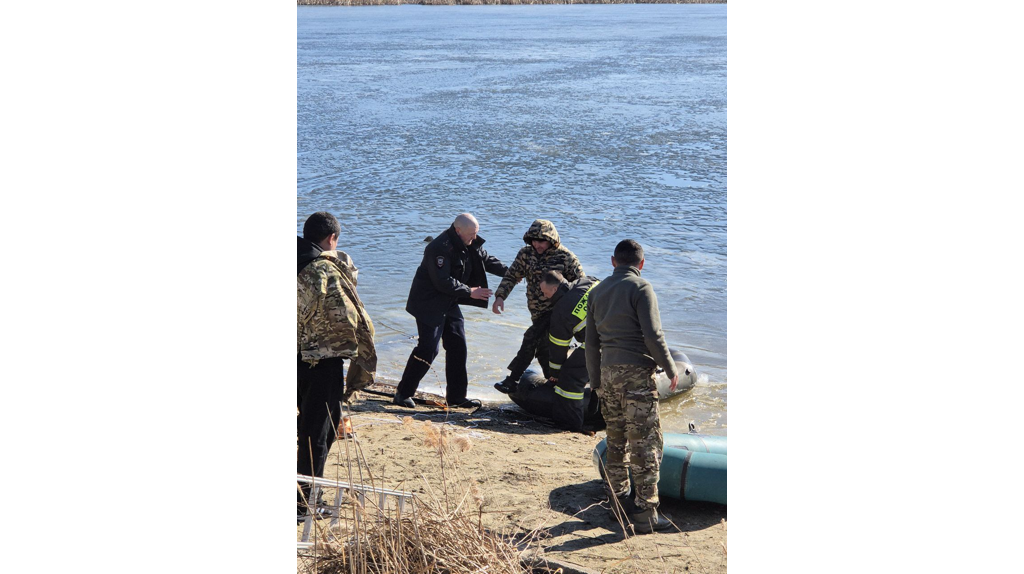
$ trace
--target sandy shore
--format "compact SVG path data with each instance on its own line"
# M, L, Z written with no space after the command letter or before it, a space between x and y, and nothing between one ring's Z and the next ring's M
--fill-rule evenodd
M466 450L453 449L449 456L458 471L456 479L476 484L483 497L483 526L520 537L539 528L543 532L537 542L546 556L604 572L677 572L726 573L726 506L663 499L661 510L677 525L678 531L627 537L609 512L600 479L592 461L592 449L603 437L603 431L591 436L558 430L508 404L487 403L475 412L420 406L414 411L393 405L384 397L361 393L352 405L352 418L356 439L372 473L386 487L424 495L439 488L442 481L437 450L425 443L422 420L446 425ZM346 473L341 464L345 449L344 441L337 441L330 453L325 477L344 481Z

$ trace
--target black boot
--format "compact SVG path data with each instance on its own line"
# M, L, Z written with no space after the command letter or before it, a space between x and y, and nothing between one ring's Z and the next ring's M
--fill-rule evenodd
M617 505L622 508L627 515L633 515L636 511L636 506L631 492L625 494L616 496Z
M629 521L627 517L635 513L636 509L633 499L632 490L629 490L624 493L614 493L605 483L605 492L609 499L609 505L613 516L616 520L620 520L627 525Z
M414 351L408 359L400 381L396 390L394 404L414 408L411 398L415 393L421 380L431 368L430 363L416 356Z
M415 404L411 397L402 397L400 394L396 393L393 399L392 403L395 405L402 406L410 409L414 409L416 405Z
M506 394L512 394L516 392L518 384L509 376L502 381L494 385L494 388L499 391Z

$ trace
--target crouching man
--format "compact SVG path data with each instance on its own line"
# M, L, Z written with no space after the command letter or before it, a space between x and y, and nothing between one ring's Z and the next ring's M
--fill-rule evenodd
M556 271L548 271L541 277L540 288L545 298L553 302L548 333L549 382L554 385L554 391L557 396L552 413L556 421L562 428L578 432L582 430L585 412L584 390L589 379L586 362L585 347L589 291L600 282L595 277L585 276L573 282L567 282L562 274ZM569 354L569 346L574 338L582 346Z

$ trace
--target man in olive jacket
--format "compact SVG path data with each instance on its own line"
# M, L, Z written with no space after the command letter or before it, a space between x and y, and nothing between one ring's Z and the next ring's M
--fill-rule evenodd
M473 214L463 213L456 218L451 227L427 245L411 286L406 310L415 317L419 336L418 345L413 349L402 376L392 403L409 408L416 408L411 398L439 351L439 345L443 342L446 353L446 399L449 406L479 406L479 401L467 401L468 376L466 371L467 351L463 316L459 305L465 304L485 308L492 292L487 286L486 272L503 277L507 267L483 249L484 239L478 236L479 225Z
M663 444L658 405L658 395L655 373L658 366L664 369L671 382L670 388L675 391L680 373L664 339L656 296L650 284L639 275L644 265L643 248L635 241L627 239L618 244L611 259L614 273L590 290L586 342L586 360L591 386L600 398L602 415L607 425L607 456L606 473L614 493L623 508L630 509L630 471L632 471L635 506L630 517L636 532L646 533L671 527L671 523L658 513L658 483ZM623 463L627 448L630 456L629 468Z

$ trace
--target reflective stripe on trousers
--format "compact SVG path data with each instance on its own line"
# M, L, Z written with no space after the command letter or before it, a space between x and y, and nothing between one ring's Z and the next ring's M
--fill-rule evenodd
M554 388L554 392L559 395L565 398L573 400L581 400L585 397L583 392L574 393L574 392L567 391L556 385Z

